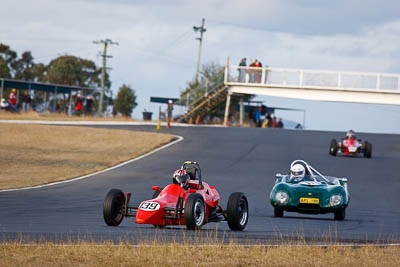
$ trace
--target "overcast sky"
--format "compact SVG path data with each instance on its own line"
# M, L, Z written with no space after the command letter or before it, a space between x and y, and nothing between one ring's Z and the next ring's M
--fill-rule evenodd
M0 41L9 45L20 54L27 49L31 51L37 63L46 63L59 55L69 54L93 60L100 66L101 58L97 56L103 47L91 41L109 38L120 45L110 47L109 54L113 56L108 62L114 93L123 83L131 85L137 92L139 105L135 110L133 116L140 119L143 109L158 111L158 105L149 103L150 96L178 97L188 81L193 79L196 66L198 49L197 33L193 31L192 26L200 26L202 17L206 18L204 40L201 61L224 64L228 55L232 64L237 64L242 57L257 58L265 65L276 67L371 72L400 73L400 2L396 0L381 1L361 0L292 0L269 1L265 0L229 0L176 1L158 0L137 1L131 0L3 0L1 4L0 29ZM281 106L307 109L306 126L313 129L331 129L344 130L350 127L361 131L384 132L400 132L400 108L396 106L329 103L329 110L326 103L276 98L260 97L270 106ZM284 118L302 121L298 114L283 113ZM350 113L355 117L351 120L337 120L338 112L345 116Z

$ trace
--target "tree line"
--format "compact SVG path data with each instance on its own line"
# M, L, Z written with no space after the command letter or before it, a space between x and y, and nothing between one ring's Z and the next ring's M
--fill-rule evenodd
M34 58L30 51L24 51L19 58L16 51L12 50L9 45L0 43L0 78L4 78L28 81L49 83L78 86L83 87L96 88L100 87L101 81L101 67L97 67L95 63L91 60L81 58L71 55L61 55L51 60L48 64L34 62ZM129 86L124 84L120 89L116 99L117 104L116 108L118 112L125 116L129 116L137 104L136 101L135 91ZM113 104L111 85L109 74L105 70L105 83L104 81L105 95L104 100L106 105Z

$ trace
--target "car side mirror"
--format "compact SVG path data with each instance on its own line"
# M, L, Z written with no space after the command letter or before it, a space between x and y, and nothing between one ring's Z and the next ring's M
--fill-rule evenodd
M152 186L152 190L158 191L162 191L161 190L159 186Z

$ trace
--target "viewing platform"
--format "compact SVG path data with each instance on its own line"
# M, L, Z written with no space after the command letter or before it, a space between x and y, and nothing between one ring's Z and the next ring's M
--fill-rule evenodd
M229 94L248 94L272 96L290 98L310 100L361 103L400 105L400 74L374 73L351 72L335 71L293 69L273 68L267 67L263 68L231 66L227 65L225 69L225 85L229 86Z

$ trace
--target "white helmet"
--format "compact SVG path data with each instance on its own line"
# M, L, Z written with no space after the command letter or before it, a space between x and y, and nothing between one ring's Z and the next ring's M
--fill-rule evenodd
M305 174L305 169L303 165L299 164L296 164L292 166L290 171L293 180L297 180L299 181L304 178Z

